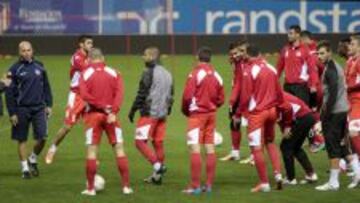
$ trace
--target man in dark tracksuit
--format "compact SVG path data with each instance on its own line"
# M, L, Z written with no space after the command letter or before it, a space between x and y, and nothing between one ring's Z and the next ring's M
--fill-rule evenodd
M6 90L6 103L12 126L12 139L18 141L18 151L24 179L28 179L32 176L38 176L39 172L37 166L37 157L43 149L47 135L47 116L49 116L51 112L52 100L52 94L46 71L42 63L33 58L33 50L31 45L28 41L24 41L19 44L19 50L20 58L15 64L10 67L8 74L12 81L11 85ZM31 123L36 142L31 155L27 157L26 143L30 126Z
M318 178L308 157L302 146L309 132L316 122L311 109L299 98L288 93L284 91L284 102L279 107L280 115L280 119L279 124L283 132L283 138L280 146L285 166L287 177L284 183L291 185L296 185L297 181L295 177L295 167L294 158L298 161L304 170L306 174L305 175L305 179L300 182L302 184L316 182Z
M323 127L322 127L325 138L327 152L330 160L330 177L328 182L317 187L316 190L323 191L331 191L338 190L340 186L339 181L339 175L340 171L339 166L339 162L340 158L348 156L350 153L346 145L346 137L347 115L349 108L347 97L347 93L345 85L345 76L342 68L331 59L330 42L324 41L319 44L317 49L320 61L325 64L325 70L322 79L324 93L323 104L321 111L321 119ZM349 158L350 164L355 174L355 180L360 177L360 173L358 159L354 158ZM356 180L347 187L351 188L355 187L358 183Z
M137 122L135 136L135 143L137 148L148 161L149 161L153 168L153 174L144 180L146 182L151 182L157 184L161 184L163 174L166 170L164 163L165 157L163 143L166 132L166 117L170 114L173 101L173 96L174 92L173 85L173 80L171 74L163 67L159 63L160 51L155 47L149 47L144 52L143 58L146 66L142 76L136 98L129 113L129 118L132 123L134 119L135 112L139 110L141 116ZM154 150L151 150L147 143L148 139L151 139Z

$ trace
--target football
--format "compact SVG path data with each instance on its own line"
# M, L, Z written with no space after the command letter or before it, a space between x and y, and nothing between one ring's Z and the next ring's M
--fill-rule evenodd
M105 180L101 175L97 174L95 176L94 183L94 187L96 191L101 191L105 189ZM85 184L88 185L88 184L89 183Z
M223 142L223 138L222 134L217 131L215 131L214 142L215 146L220 146Z

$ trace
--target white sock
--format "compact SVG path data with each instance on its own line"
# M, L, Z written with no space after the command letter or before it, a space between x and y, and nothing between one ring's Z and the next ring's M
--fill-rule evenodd
M360 174L359 161L357 158L358 157L353 156L352 158L352 162L351 160L350 165L352 169L355 174L355 177L360 178Z
M232 150L231 152L231 156L234 157L239 157L240 155L240 151L238 150Z
M57 150L57 146L54 144L52 144L49 149L49 152L55 153Z
M29 171L28 161L27 163L27 161L21 161L22 172Z
M337 187L339 187L339 176L340 170L338 169L330 169L330 176L329 181L330 185Z
M153 164L153 168L155 171L159 171L161 168L161 163L159 162L155 162L157 163Z
M32 163L37 163L37 156L33 151L29 157L29 162Z

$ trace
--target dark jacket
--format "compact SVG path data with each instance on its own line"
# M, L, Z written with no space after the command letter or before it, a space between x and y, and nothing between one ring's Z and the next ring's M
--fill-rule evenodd
M7 108L10 116L15 115L19 107L32 107L43 106L52 107L52 95L51 90L46 71L42 63L36 60L33 60L30 62L20 59L14 64L9 68L8 77L11 77L12 81L11 85L6 89L6 98Z

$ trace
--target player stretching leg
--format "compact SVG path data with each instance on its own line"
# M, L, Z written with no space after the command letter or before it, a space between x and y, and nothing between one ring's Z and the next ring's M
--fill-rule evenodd
M70 91L66 108L65 115L64 125L59 129L45 157L45 161L48 165L52 163L56 152L58 147L63 140L80 118L82 113L85 106L84 103L79 94L79 80L81 72L85 70L88 64L87 57L88 53L93 46L93 40L91 36L84 35L79 37L78 42L79 49L72 56L71 60L70 79L71 77Z

